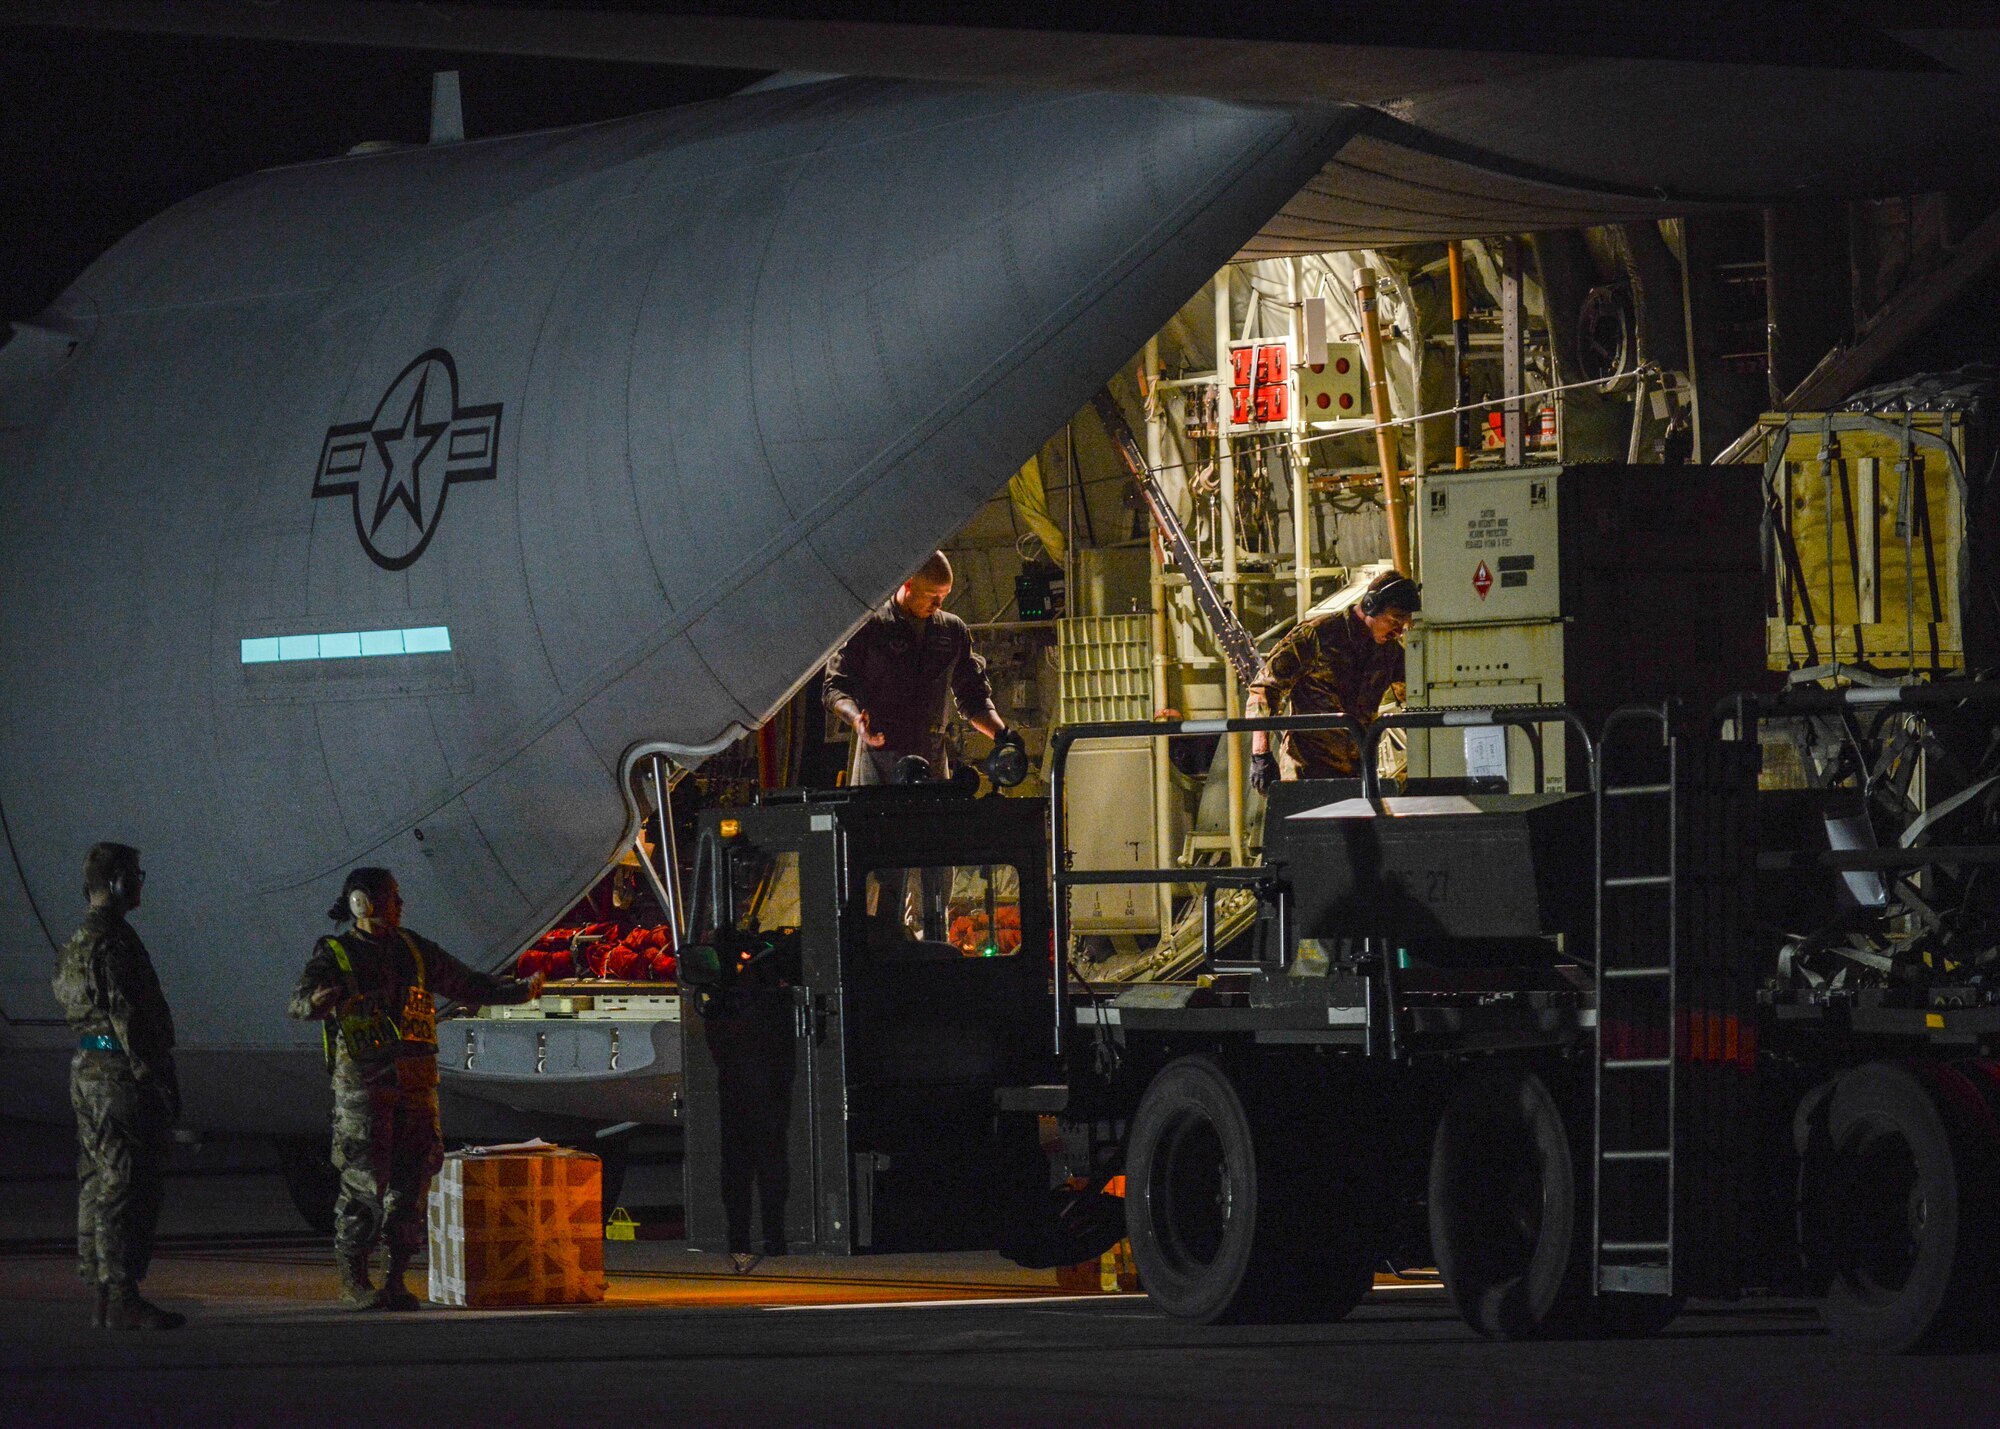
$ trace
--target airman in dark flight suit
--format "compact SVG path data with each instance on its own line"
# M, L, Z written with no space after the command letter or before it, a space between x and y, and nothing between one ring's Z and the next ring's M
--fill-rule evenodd
M172 1018L147 950L125 915L139 906L145 877L136 848L100 842L85 857L85 885L90 910L59 958L53 990L80 1042L72 1062L71 1095L79 1136L78 1252L80 1276L96 1290L95 1326L115 1329L173 1329L185 1323L183 1316L152 1306L137 1293L150 1262L174 1120L180 1111Z
M420 1302L403 1281L408 1264L425 1240L428 1185L443 1163L443 1144L438 1111L434 996L470 1006L527 1002L539 994L542 978L522 982L473 971L428 939L401 929L402 899L394 877L381 868L353 869L328 917L353 922L351 929L319 939L289 1003L291 1017L326 1022L334 1091L333 1161L341 1176L335 1211L335 1248L343 1300L354 1309L415 1309ZM369 1260L378 1239L387 1244L387 1274L379 1290L369 1280Z
M855 786L893 783L897 763L914 755L927 761L931 778L942 779L949 773L944 744L948 697L972 726L1001 745L1022 745L1021 735L1007 727L994 704L984 660L973 650L969 628L962 619L941 609L952 585L952 569L942 552L938 552L844 643L827 662L823 703L856 731L855 751L848 781Z
M1392 569L1375 577L1354 606L1297 625L1272 651L1250 687L1245 703L1246 718L1276 713L1288 699L1291 714L1344 712L1365 726L1374 719L1386 694L1400 696L1405 677L1405 653L1401 639L1421 605L1417 584ZM1288 732L1283 747L1298 779L1358 778L1360 753L1355 740L1343 729ZM1269 733L1260 730L1252 735L1251 781L1260 792L1279 777L1278 761L1269 748Z

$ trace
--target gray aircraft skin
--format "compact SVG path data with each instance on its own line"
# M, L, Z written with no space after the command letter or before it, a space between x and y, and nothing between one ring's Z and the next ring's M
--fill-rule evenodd
M1975 186L1995 179L1995 29L1957 7L1903 6L1880 25L1746 2L1716 26L1631 2L1580 26L1532 28L1489 7L1341 6L1321 41L1277 9L1240 39L1203 12L1152 6L1159 23L1097 24L1092 7L1041 7L1041 25L965 27L962 7L836 5L800 22L774 4L664 4L645 10L334 0L17 0L10 20L107 29L904 75L796 87L580 130L356 157L253 176L181 205L129 237L0 351L0 806L11 856L0 867L0 1113L63 1119L67 1044L46 988L53 952L80 914L82 850L104 836L144 847L152 878L139 919L181 1023L192 1124L273 1134L319 1130L326 1098L308 1033L279 1014L343 869L380 861L403 878L413 924L479 965L500 960L594 879L629 826L620 763L648 745L697 754L765 716L934 543L950 533L1228 258L1651 217L1702 203Z
M972 514L1339 147L1353 116L1193 99L958 90L919 83L843 79L577 129L368 155L262 173L182 203L124 240L0 352L0 803L11 855L0 868L5 1114L61 1119L70 1046L47 987L54 954L80 917L82 851L102 837L142 847L151 881L136 920L175 1007L190 1126L282 1135L320 1130L326 1110L315 1030L286 1022L282 1008L346 868L381 863L402 880L410 923L475 965L491 966L556 917L600 874L629 828L620 764L644 746L698 756L765 718L917 561Z

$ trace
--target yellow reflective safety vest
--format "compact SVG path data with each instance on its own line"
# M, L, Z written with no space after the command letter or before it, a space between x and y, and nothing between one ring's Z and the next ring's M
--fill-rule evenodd
M412 957L417 978L410 987L399 1016L391 1016L387 1009L365 1002L362 1010L342 1013L322 1026L324 1051L329 1071L335 1063L335 1035L354 1062L383 1063L404 1055L434 1054L436 1046L435 1009L425 985L425 962L416 941L407 931L397 930ZM328 946L347 983L352 1000L364 1000L349 955L337 937L327 937Z

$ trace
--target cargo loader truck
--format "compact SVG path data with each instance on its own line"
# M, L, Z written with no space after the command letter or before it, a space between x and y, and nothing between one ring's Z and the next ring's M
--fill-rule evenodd
M1978 1340L2000 1321L2000 1008L1991 784L1890 846L1854 832L1848 778L1801 789L1759 789L1771 729L1789 724L1850 731L1860 777L1893 728L1993 729L2000 682L1954 679L1920 686L1809 688L1697 710L1628 706L1596 722L1553 705L1401 712L1361 729L1366 778L1274 786L1260 863L1247 868L1076 869L1066 849L1065 764L1088 741L1343 725L1343 716L1074 725L1055 736L1047 804L932 785L789 793L704 817L693 899L698 942L683 958L687 1212L692 1246L744 1255L998 1248L1028 1264L1074 1263L1128 1237L1144 1291L1168 1314L1195 1322L1339 1319L1368 1295L1378 1268L1433 1266L1465 1322L1491 1338L1640 1335L1663 1328L1690 1297L1811 1296L1841 1343L1879 1352ZM1192 982L1094 988L1068 964L1068 897L1080 886L1168 882L1203 902L1255 900L1249 932L1206 947ZM1566 792L1484 793L1473 780L1417 780L1385 793L1373 755L1388 730L1510 728L1565 742Z

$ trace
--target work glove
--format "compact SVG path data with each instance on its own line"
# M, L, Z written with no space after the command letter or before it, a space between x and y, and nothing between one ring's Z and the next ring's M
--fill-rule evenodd
M1280 782L1282 773L1275 753L1267 751L1251 755L1249 771L1252 787L1260 794L1265 793L1270 785Z
M995 749L1010 747L1025 751L1025 741L1022 735L1015 729L1011 727L1006 727L994 739L994 745Z

